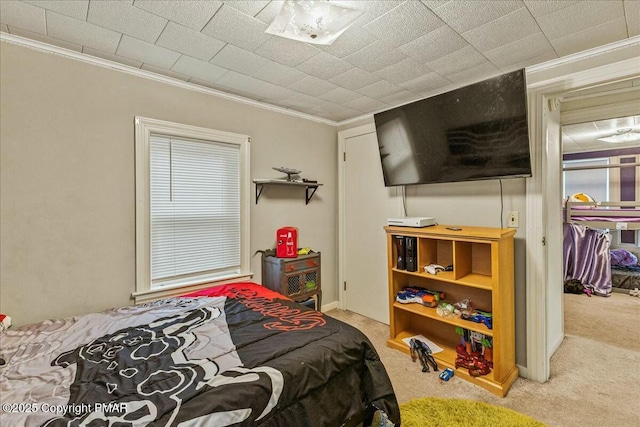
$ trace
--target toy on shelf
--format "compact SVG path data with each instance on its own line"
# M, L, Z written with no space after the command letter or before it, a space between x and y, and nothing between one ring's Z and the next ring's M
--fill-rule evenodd
M437 314L443 317L449 317L464 318L464 316L470 317L473 310L471 306L471 300L467 298L454 304L448 303L443 301L439 303L436 310Z
M418 357L421 361L422 367L422 372L430 372L429 367L430 363L434 371L438 371L438 366L435 360L432 355L432 351L428 345L422 341L415 338L410 339L410 352L412 360L414 363Z
M483 323L488 329L492 329L492 313L478 310L474 310L470 315L464 315L461 317L465 320L470 320L476 323Z
M467 330L459 327L455 330L462 337L461 342L456 348L455 368L468 368L470 376L475 377L489 374L493 366L492 355L492 339L478 332Z
M434 291L420 287L406 287L396 295L396 301L404 304L409 303L419 303L431 308L436 307L441 300L444 299L444 293L438 291Z

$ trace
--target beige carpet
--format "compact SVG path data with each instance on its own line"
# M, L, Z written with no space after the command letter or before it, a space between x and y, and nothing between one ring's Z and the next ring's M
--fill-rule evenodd
M553 356L551 362L551 379L543 384L521 378L517 379L505 398L499 398L479 387L455 377L447 383L441 385L435 373L422 373L419 364L412 363L408 355L386 347L389 330L388 326L351 312L340 310L332 310L326 314L350 324L363 331L376 347L392 381L399 404L415 398L428 396L472 399L509 408L530 416L552 427L557 426L631 427L640 426L640 299L623 294L614 294L608 298L566 294L564 298L565 308L565 340Z

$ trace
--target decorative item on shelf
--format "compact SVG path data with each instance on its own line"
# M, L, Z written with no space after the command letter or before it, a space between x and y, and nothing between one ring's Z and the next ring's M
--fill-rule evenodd
M273 167L274 170L281 172L286 174L287 176L286 180L290 182L302 182L302 179L294 176L301 174L301 171L296 169L284 167Z

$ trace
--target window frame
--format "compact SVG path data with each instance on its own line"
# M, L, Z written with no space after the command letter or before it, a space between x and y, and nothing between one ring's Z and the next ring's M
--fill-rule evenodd
M254 274L250 272L250 136L160 120L136 116L134 124L135 130L135 184L136 274L135 291L132 295L136 303L177 295L212 286L251 278ZM214 279L193 277L182 283L153 288L151 278L151 230L150 207L150 134L164 135L169 137L235 144L240 148L240 273Z

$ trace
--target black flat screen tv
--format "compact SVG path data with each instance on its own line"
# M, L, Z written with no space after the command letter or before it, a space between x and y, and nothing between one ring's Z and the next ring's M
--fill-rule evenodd
M385 185L391 186L523 177L531 176L530 151L527 112L526 83L524 70L519 70L376 114L374 118Z

